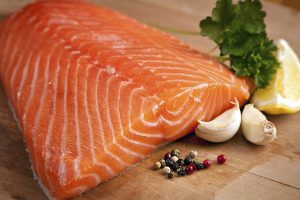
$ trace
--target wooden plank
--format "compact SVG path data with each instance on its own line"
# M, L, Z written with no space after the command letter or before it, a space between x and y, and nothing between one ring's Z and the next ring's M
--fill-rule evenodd
M199 139L192 135L183 138L165 147L159 149L150 156L141 162L141 164L130 169L125 173L111 180L100 185L76 199L82 200L101 199L168 199L172 198L181 199L282 199L300 199L300 113L292 115L270 116L270 120L274 122L278 129L279 139L266 147L262 147L250 144L245 140L240 131L231 141L221 144L212 144ZM47 199L33 178L23 140L9 109L2 86L0 89L0 199ZM190 31L198 31L199 20L209 14L215 1L203 0L189 0L185 1L175 0L154 1L150 0L132 0L128 1L114 0L94 0L93 2L121 11L141 21ZM199 151L199 159L209 158L214 160L218 154L223 153L228 156L228 162L224 165L214 165L211 169L198 172L190 176L168 180L158 172L151 169L153 162L161 158L163 154L174 148L179 148L184 155L193 149ZM273 39L286 38L300 56L300 40L298 40L300 12L265 2L264 6L268 13L267 20L268 32ZM173 34L201 51L207 51L213 47L213 43L202 37ZM29 0L16 0L12 1L0 1L0 16L5 14L25 4Z

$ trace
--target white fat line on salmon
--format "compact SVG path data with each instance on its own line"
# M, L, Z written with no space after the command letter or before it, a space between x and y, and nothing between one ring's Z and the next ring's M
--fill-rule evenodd
M92 128L91 121L90 112L88 111L87 98L87 82L89 73L92 66L90 63L86 69L87 70L85 82L85 98L84 102L86 110L86 112L88 119L88 125L90 136L90 146L92 157L93 164L96 164L97 166L101 166L105 168L111 174L113 173L112 169L106 164L102 164L102 163L97 161L95 151L94 149L96 145L95 146L94 137L94 129ZM102 69L102 71L106 71L108 70ZM99 183L101 179L97 181Z
M179 97L188 92L192 95L192 94L194 90L204 89L202 88L206 88L210 85L206 83L201 83L197 85L192 87L186 87L186 90L182 91L182 92L175 95L174 97L170 98L171 99L175 99ZM190 96L193 97L194 99L194 96Z
M226 103L222 101L225 99L223 97L225 96L223 92L223 88L221 84L219 87L219 91L218 89L219 92L217 96L218 97L219 97L216 102L219 102L213 106L217 106L217 109L215 113L220 113L222 109L222 107L218 105L223 105Z
M200 78L204 78L200 75L196 74L188 74L184 73L172 72L174 73L166 72L162 72L158 73L154 73L157 75L170 77L168 76L175 76L188 77L192 77L196 79L197 81L197 77Z
M73 196L81 194L89 189L89 186L84 186L80 185L82 186L77 186L69 190L68 190L71 194L75 194Z
M179 73L175 71L172 72L174 73L166 73L168 72L160 73L154 73L157 75L163 75L172 76L176 76L180 75L190 77L196 77L194 78L198 77L202 79L203 77L207 77L207 73L205 73L202 71L200 71L197 67L196 69L198 70L192 71L196 74L190 75L192 74ZM153 70L160 69L169 69L167 68L174 69L178 69L178 70L182 69L186 71L186 67L169 67L165 68L165 66L163 67L146 67L146 69L155 69ZM219 81L220 80L214 77L216 76L211 76L209 77L215 81ZM186 66L186 63L185 65L181 63L182 66ZM193 70L188 70L191 71ZM199 74L196 73L198 72Z
M76 159L75 158L74 167L76 176L76 180L78 178L80 178L80 174L81 174L79 169L80 167L79 163L81 160L81 154L80 147L80 143L77 142L77 150L79 153ZM80 141L79 129L78 122L79 122L78 115L78 102L76 97L75 102L75 106L76 122L76 126L78 131L78 135L77 132L76 130L77 140L78 141ZM87 58L82 56L77 60L76 71L76 81L75 98L77 95L78 87L78 83L77 79L78 75L78 68L80 64L80 59ZM117 160L119 164L123 165L124 166L128 166L128 164L126 163L117 156L111 152L107 153L107 155L109 155L113 158ZM107 167L108 166L104 164L104 165L99 162L97 162L97 165L104 166L110 174L113 170L112 169ZM98 70L102 72L105 71L103 70L105 69ZM115 156L111 156L111 154ZM102 133L103 135L103 132Z
M18 38L14 46L10 44L11 40L12 37L13 39L14 34L9 34L8 38L9 44L4 50L9 49L8 47L12 48L13 50L12 54L8 57L10 57L10 60L7 65L6 70L4 73L5 75L3 76L7 77L11 77L9 82L8 84L9 90L13 92L12 86L15 81L15 75L19 69L20 64L21 66L21 62L24 58L24 53L25 55L26 51L23 51L23 53L19 52L18 53L17 55L17 50L25 50L23 49L18 47L19 45L23 40L22 41L23 38L22 37L30 37L31 35L32 34L29 34L34 32L32 31L36 29L36 25L33 25L33 29L31 29L29 33L25 35L25 34L20 37L16 37ZM29 48L29 39L27 38L25 44L27 44L27 46L25 47ZM16 99L13 96L11 100L17 105ZM30 15L26 15L22 17L30 17ZM12 23L14 24L18 24L19 23ZM16 25L15 29L18 26ZM28 19L27 22L25 23L28 23ZM13 63L16 62L15 64Z
M99 86L98 88L99 84L99 80L100 74L103 72L100 70L98 70L96 78L96 102L97 118L100 130L101 139L100 140L104 150L104 151L106 155L108 151L107 150L107 146L104 144L106 144L105 140L104 133L101 121L101 116L99 110L99 105L98 101L99 102L98 96Z
M175 79L170 79L164 82L167 83L171 83L179 85L181 84L185 84L186 87L187 84L191 86L189 87L193 87L193 85L198 85L200 81L201 82L204 82L200 79L199 81L199 79L195 80L181 79L178 78L178 79L175 77L171 77ZM182 88L180 87L181 88L176 88L177 90ZM170 78L169 76L168 78Z
M13 29L13 30L17 27L18 23L13 23L13 21L15 18L17 14L18 13L14 13L13 15L9 17L2 27L2 34L0 34L0 41L3 41L3 38L5 38L5 42L3 46L1 47L2 55L0 55L4 58L8 56L7 55L9 47L13 49L13 53L10 53L9 59L10 58L13 62L15 53L18 48L16 48L17 45L12 47L11 42L14 35L13 33L10 33L10 31L7 31L6 28ZM4 71L3 70L8 70L10 65L9 64L7 65L3 63L1 66L3 67L0 69L0 74L3 73L4 75ZM21 37L17 37L17 38L18 39L14 40L15 44L18 44L19 41L21 41ZM3 33L7 33L8 34L3 34ZM5 65L5 68L3 69L2 68L4 67ZM8 76L3 76L6 77ZM3 62L2 60L1 62Z
M147 98L143 97L142 98L142 102L140 108L140 114L139 119L142 123L144 126L149 127L158 127L159 125L159 120L156 120L156 122L150 122L145 119L145 115L143 111L145 100ZM158 104L154 105L155 106ZM152 110L153 112L153 109Z
M45 101L47 90L50 70L50 61L51 57L49 55L47 58L46 64L46 68L44 74L44 86L42 92L42 94L39 99L40 99L38 110L35 116L34 122L34 126L32 127L38 127L40 124L40 117L42 105ZM45 164L45 173L47 180L49 184L50 190L53 191L54 186L53 188L52 182L51 182L47 172L47 158L45 157L49 156L46 148L47 138L49 141L49 125L48 128L48 133L46 134L45 145L45 156L44 160ZM56 42L50 52L50 54L51 56L58 45ZM38 130L38 128L34 128L34 130ZM37 170L38 172L38 169Z
M67 50L72 49L72 46L71 45L67 45L63 47L65 48L63 49Z
M209 101L209 105L207 111L211 111L209 115L208 114L207 118L210 119L212 118L212 114L216 112L212 112L212 110L214 110L216 106L216 104L213 104L213 99L217 100L214 102L218 102L217 97L216 99L217 95L218 88L220 88L220 85L215 85L212 87L216 89L211 89L214 90L210 93L212 93L212 95ZM221 97L223 96L218 96ZM218 108L220 107L219 105Z
M211 103L211 99L215 90L212 91L211 89L210 91L206 97L206 98L203 104L202 105L203 108L211 108L209 107ZM208 88L212 88L216 86L216 84L208 84L208 86L206 90L202 95L203 97L204 95L208 90ZM201 114L207 118L206 114L211 110L209 109L205 109Z
M168 70L177 72L176 71L176 70L182 72L182 71L187 72L193 73L198 72L199 72L199 69L197 69L189 68L189 66L181 64L180 66L171 66L167 65L161 66L149 66L143 67L143 69L150 70L155 70L152 72L155 72L161 70ZM183 66L185 67L182 67Z
M158 120L154 122L150 122L145 120L145 114L142 112L139 118L143 124L144 125L150 127L157 127L159 125L159 121Z
M90 56L86 55L87 58L90 58L88 57ZM121 163L122 163L120 160L118 161ZM118 158L116 155L114 156ZM141 145L141 144L140 143L140 145ZM77 165L78 165L78 164L77 163Z
M196 111L193 111L191 116L190 116L188 121L184 123L182 127L176 130L177 131L173 133L170 137L172 137L178 134L184 130L189 124L190 126L190 123L196 120L202 120L203 116L205 116L203 111L204 107L208 101L203 101L205 102L204 105L196 104L193 109L199 107ZM199 98L199 99L203 99L202 98L206 92L207 90L207 88L205 88L205 90L201 95ZM199 114L200 112L201 114L201 115ZM208 109L205 111L206 112Z
M31 46L27 48L30 48L29 56L27 57L23 56L23 55L21 56L25 58L23 59L28 59L23 67L20 85L17 88L17 97L16 101L18 102L19 100L21 91L23 91L23 86L28 73L29 65L31 63L33 55L33 51L36 50L32 48L32 45L29 45ZM38 23L35 23L31 31L33 32L37 31L38 28L42 27L42 23L40 22L36 22ZM11 81L15 82L15 75L13 71L13 75ZM29 38L26 39L29 41ZM15 67L18 68L20 67ZM21 61L20 63L22 63Z
M74 166L75 176L78 177L80 172L79 171L79 163L81 159L80 143L79 132L78 121L79 123L78 114L78 110L77 91L77 86L78 88L77 78L79 61L77 60L76 70L76 74L75 83L76 81L75 88L75 107L76 131L76 135L77 135L76 139L76 143L78 155L76 159L74 161ZM115 154L113 158L118 160L119 163L124 165L127 166L127 163L125 163L117 156ZM81 52L75 50L71 52L71 55L74 55L81 54ZM110 173L112 173L112 169L111 168L107 168L107 166L103 165L109 172ZM63 29L63 27L59 27L55 30L59 30L58 31ZM85 54L84 58L89 58L89 56ZM56 33L55 32L54 37L56 37L59 35ZM77 37L78 36L74 36L73 39L76 39ZM109 154L112 158L111 154L107 153L108 156ZM83 58L83 57L80 57L80 59ZM96 163L99 164L100 166L100 163Z
M119 35L115 34L92 34L91 39L94 40L102 42L110 42L120 40L122 39Z
M67 96L69 75L70 63L70 59L68 59L66 69L64 84L63 106L63 123L62 138L60 147L61 151L60 159L59 164L59 168L58 172L60 175L60 184L63 185L66 183L66 169L65 171L66 166L64 156L65 158L66 146L66 141L67 133L66 135L68 118L67 105ZM64 48L65 50L67 49L65 48Z
M167 118L165 117L167 116L160 115L159 117L161 124L167 124L169 126L177 126L181 124L184 119L188 117L188 113L189 115L190 113L191 112L193 108L191 106L186 113L185 111L186 114L181 117L181 118L177 120L171 121Z
M27 79L28 69L30 66L29 64L31 63L33 55L33 52L29 52L29 54L27 58L27 60L24 66L23 67L22 73L20 74L22 74L20 84L21 85L17 86L18 90L17 88L17 98L16 100L17 104L18 104L21 94L26 77Z
M119 78L112 75L111 75L107 81L107 87L105 97L106 95L105 101L107 109L107 117L109 126L113 134L112 133L113 139L113 144L114 144L118 147L123 151L130 155L131 154L139 158L142 158L143 156L143 155L136 153L129 149L124 147L117 142L116 140L116 136L115 129L112 124L111 120L111 116L109 108L110 108L108 99L109 95L109 89L111 84L110 83L113 78ZM128 138L124 137L123 133L122 135L121 133L122 138L128 141L129 141ZM123 161L123 162L125 166L125 161ZM120 159L122 160L121 157Z
M94 129L92 128L91 121L91 115L88 109L87 94L87 90L88 84L87 86L89 72L91 67L91 64L90 64L86 67L85 68L85 76L84 93L84 105L87 118L88 124L88 128L90 143L90 147L92 158L93 163L95 163L96 159L95 159L94 142Z
M75 89L74 93L75 93L74 97L75 107L75 115L76 135L76 146L78 154L75 160L74 161L74 165L75 177L78 178L80 173L80 163L79 163L81 160L80 136L79 120L78 113L78 70L81 57L78 59L77 60L75 70L76 71L75 76Z
M75 25L75 26L79 24L76 21L72 20L69 18L65 17L65 15L61 14L59 17L61 18L49 18L47 25L49 26L54 25L62 25L60 24L67 25Z
M97 161L95 157L94 146L95 146L93 141L94 131L91 125L91 119L88 120L89 126L89 131L91 139L91 149L93 164L97 165L95 166L100 166L105 168L110 175L114 174L115 173L112 169L112 168L108 166L109 165ZM95 179L97 184L101 182L101 179L98 174L95 173L91 175L93 175ZM87 95L86 93L85 95L85 106L87 109L87 98L86 100ZM89 73L89 69L90 69L92 65L91 64L86 68L87 70L87 74ZM90 174L84 175L83 176L81 172L80 178L90 176ZM88 118L90 118L90 115L88 111L86 110ZM87 86L87 82L86 80L85 89L85 94L86 92ZM79 63L81 58L77 59L79 60L78 63ZM100 71L99 69L98 73ZM87 78L85 79L88 80ZM102 71L104 71L103 69ZM102 132L103 134L103 131Z
M45 52L42 50L38 53L36 61L34 66L35 66L34 72L34 76L30 85L30 94L25 104L25 109L24 113L22 117L23 121L25 121L25 119L28 113L28 110L30 106L28 105L31 101L34 95L35 89L34 85L37 79L37 75L39 67L38 64L39 64L42 52ZM34 124L33 131L33 144L34 150L33 154L35 158L36 159L37 159L37 155L36 148L37 148L36 144L36 140L37 134L36 136L37 128ZM23 86L25 79L26 74L27 76L28 68L30 67L26 66L23 68L22 79L21 84L18 90L18 94L23 90ZM38 27L42 27L41 23L36 23L34 27L33 26L33 30L37 29ZM38 162L35 162L35 165L38 176L39 174L39 167ZM26 72L24 74L24 68L26 68ZM27 39L29 40L28 37ZM32 59L27 59L30 60Z
M174 106L177 102L178 98L187 93L189 93L188 97L186 97L184 102L182 103L180 107L177 107L177 111L170 111L168 108L171 101L168 101L165 105L165 109L166 111L174 116L176 116L183 112L185 106L187 105L190 99L190 95L191 97L193 90L191 89L189 89L184 91L180 93L179 93L173 97L171 98L170 99L170 100L174 100L174 102L170 106L174 107Z
M152 120L151 122L147 120L146 121L143 110L145 101L146 98L144 97L143 97L141 109L141 114L139 118L144 125L150 127L155 127L159 126L160 123L158 119L153 122ZM155 102L154 102L153 98L154 97L148 97L147 96L147 100L152 101L153 101L152 104L155 104L153 105L151 110L153 115L157 115L159 105ZM155 97L154 98L158 98L157 96Z
M104 133L101 121L101 116L99 112L99 108L98 101L99 103L98 97L98 93L99 89L98 88L99 84L99 80L100 74L105 70L98 70L96 78L96 102L97 118L100 130L100 134L99 135L101 136L100 140L103 148L104 150L105 155L107 155L114 159L115 159L115 158L117 156L113 154L115 157L114 157L108 152L105 140ZM110 166L104 163L105 164L101 164L104 166L111 176L116 173ZM116 159L118 161L118 163L120 159ZM96 164L100 164L98 161Z
M136 131L132 128L131 119L132 117L131 116L132 102L131 102L133 94L139 91L143 91L143 89L139 88L134 88L131 92L129 96L130 101L129 102L128 122L128 127L130 132L136 135L142 136L145 137L154 137L161 138L162 136L162 134L161 133L149 134L144 133Z
M52 195L50 191L42 182L40 178L36 175L31 165L33 176L33 178L38 181L38 183L42 190L44 192L48 199L52 200L56 200L55 199ZM29 159L31 164L32 166L32 161L31 160L29 156Z
M186 111L185 112L185 113L179 120L175 121L171 121L166 118L164 117L166 116L160 115L160 120L162 124L166 124L170 126L176 126L180 124L181 124L184 119L188 118L189 114L192 112L193 108L193 107L188 107L190 108ZM199 98L198 96L199 102L203 96L205 92L203 92ZM195 108L195 106L199 104L200 103L196 103L194 106ZM208 88L204 86L206 92L207 89Z
M194 121L195 121L199 118L202 119L203 115L200 117L199 116L199 112L200 114L203 110L203 107L199 105L198 106L199 108L191 113L194 113L188 118L189 120L183 123L183 124L180 128L176 129L176 131L171 135L169 136L172 137L179 134L181 132Z
M247 87L242 86L240 87L244 94L248 94L248 90ZM287 104L286 103L286 105L287 105ZM289 103L289 105L290 105L290 104ZM299 104L298 103L298 105L299 105Z
M40 67L39 65L41 60L41 57L44 52L44 49L43 49L38 53L36 61L34 65L34 69L33 78L30 84L30 92L29 96L26 101L25 104L24 108L25 108L22 118L22 121L25 122L26 120L26 116L28 115L29 109L31 106L32 99L35 95L35 93L36 87L35 87L38 76L39 71ZM35 126L33 128L33 143L34 149L37 149L36 148L36 134L37 130ZM36 152L36 150L35 150L34 151L34 156L37 157ZM38 171L38 166L37 169ZM40 105L39 103L38 105Z
M138 58L143 57L141 58L147 57L147 59L152 58L162 58L162 55L160 54L125 54L127 55L121 54L123 55L116 55L112 57L114 58L118 58L127 57L127 58L132 60L133 59L136 57Z
M170 64L179 65L183 65L183 63L182 62L178 62L165 60L147 60L145 59L139 60L135 59L137 60L132 61L135 62L146 65L152 63L161 64L165 64L172 65Z
M127 140L135 144L142 146L150 147L151 148L156 148L154 147L156 146L152 145L146 143L140 142L127 138L124 134L124 129L122 126L121 131L121 133L126 139ZM122 81L120 85L118 95L119 93L118 98L120 97L120 92L122 88L129 85L130 83L131 82L123 81ZM130 122L131 124L130 118L128 118L128 122L129 126L128 125L129 132L134 134L137 135L141 135L141 133L135 131L130 128ZM118 101L118 110L119 108L120 98ZM132 93L132 91L129 98L130 98L131 101L132 95L131 97ZM121 119L119 114L119 122L121 122ZM147 134L145 137L149 137L151 136ZM129 112L127 113L130 113L130 109L129 107ZM129 104L131 105L130 101ZM120 109L119 112L120 114ZM155 137L154 135L153 137Z
M100 75L103 73L107 73L105 69L100 69L97 74L96 91L96 101L97 117L101 133L100 132L101 138L102 139L100 139L102 143L105 154L113 159L117 161L118 164L123 164L121 165L125 166L123 165L128 166L128 164L123 162L119 157L112 152L109 152L106 144L107 144L105 137L102 123L102 119L99 110L99 103L98 105L99 99L98 100L99 93L98 95L99 88L100 82L99 84ZM110 167L105 167L111 175L115 174L116 172ZM98 161L97 164L99 164Z

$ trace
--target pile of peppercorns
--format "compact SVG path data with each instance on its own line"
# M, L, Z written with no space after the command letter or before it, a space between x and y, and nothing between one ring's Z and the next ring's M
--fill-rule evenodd
M154 166L155 169L163 169L163 173L166 174L169 179L172 179L174 175L173 175L172 171L176 172L178 176L183 176L187 174L192 174L194 171L199 170L205 169L210 167L212 163L209 159L205 159L202 163L196 160L195 159L198 155L197 151L192 151L183 159L180 158L180 150L176 149L170 152L166 153L164 157L160 162L156 162ZM225 156L222 154L217 157L217 161L219 164L223 164L226 160Z

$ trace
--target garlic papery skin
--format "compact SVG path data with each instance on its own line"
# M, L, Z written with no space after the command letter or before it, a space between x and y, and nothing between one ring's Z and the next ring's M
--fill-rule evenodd
M212 142L224 142L230 139L235 135L239 128L241 123L241 112L239 106L239 102L235 98L234 106L230 109L227 110L217 117L211 121L207 122L202 121L198 121L199 124L195 131L196 136L197 136L205 140Z
M267 119L263 113L254 107L253 104L249 104L244 107L244 109L242 113L242 130L244 135L247 140L255 144L260 145L265 145L271 142L276 138L276 129L275 125L271 122L267 120Z

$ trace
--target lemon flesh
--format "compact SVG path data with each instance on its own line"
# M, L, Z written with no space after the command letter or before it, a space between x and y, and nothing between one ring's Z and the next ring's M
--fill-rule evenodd
M272 114L277 114L294 113L300 110L300 64L299 59L296 54L286 41L281 39L276 42L278 49L277 58L280 63L280 67L277 71L270 83L266 88L262 89L257 89L253 96L251 100L258 109L267 113Z

